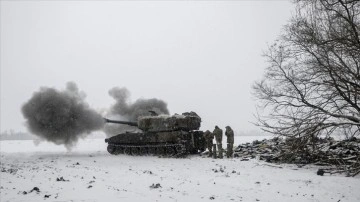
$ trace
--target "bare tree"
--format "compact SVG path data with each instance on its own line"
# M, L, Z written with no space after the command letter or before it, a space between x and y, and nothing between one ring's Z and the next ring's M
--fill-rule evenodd
M284 28L283 34L269 49L265 54L269 64L263 79L253 85L254 94L260 101L260 106L263 110L263 114L259 114L257 123L264 130L277 135L289 137L299 137L309 141L321 134L331 135L337 132L353 137L359 135L360 125L360 42L360 1L354 0L296 0L296 12L288 24Z

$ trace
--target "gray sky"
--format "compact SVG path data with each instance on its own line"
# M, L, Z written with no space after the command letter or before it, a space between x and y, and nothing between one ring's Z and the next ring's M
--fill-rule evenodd
M108 90L116 86L129 88L133 102L139 98L158 98L167 102L171 114L195 110L202 118L202 130L213 129L214 125L218 125L222 128L229 124L235 131L248 131L256 129L250 122L254 121L255 103L251 95L251 86L253 82L260 79L266 66L265 59L261 56L267 45L272 43L281 32L282 27L289 20L293 5L287 1L229 1L223 2L209 1L48 1L1 1L1 108L1 131L13 129L17 131L25 131L24 120L20 110L22 105L42 86L64 89L67 81L74 81L87 95L86 100L91 107L100 110L108 108L114 101L108 94Z

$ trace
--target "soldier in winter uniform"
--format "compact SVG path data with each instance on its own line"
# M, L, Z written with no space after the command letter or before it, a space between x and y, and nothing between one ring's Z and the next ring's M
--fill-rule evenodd
M218 149L219 154L219 158L223 158L222 141L223 131L217 126L215 126L215 128L213 132L214 136L215 136L216 142Z
M204 137L206 141L206 145L208 149L209 153L209 157L211 157L213 154L212 148L213 144L214 135L208 130L206 130L203 135L204 135Z
M232 157L233 151L234 137L234 133L230 126L226 126L226 129L225 134L227 137L227 158Z

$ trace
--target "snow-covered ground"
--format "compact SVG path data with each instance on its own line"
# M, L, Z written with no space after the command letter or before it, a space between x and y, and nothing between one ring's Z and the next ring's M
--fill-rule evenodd
M237 159L214 159L196 155L182 159L162 158L151 156L128 156L124 155L112 156L106 152L106 145L103 139L89 139L81 141L70 153L62 146L56 146L50 143L45 143L35 146L31 140L15 141L0 141L1 159L1 178L0 201L93 201L233 201L274 201L278 202L295 201L302 202L309 201L338 202L355 202L360 201L360 177L350 178L342 176L317 176L316 172L318 168L314 166L299 168L295 165L275 165L256 160L244 161ZM261 139L263 137L242 137L236 136L235 139L237 143ZM34 187L38 187L39 191L31 191ZM66 181L56 181L62 177Z

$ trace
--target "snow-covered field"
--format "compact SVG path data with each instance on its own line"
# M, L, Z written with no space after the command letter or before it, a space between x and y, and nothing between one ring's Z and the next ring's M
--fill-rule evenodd
M192 156L182 159L162 158L151 156L128 156L124 155L112 156L106 152L106 145L103 139L89 139L81 141L70 153L62 146L56 146L50 143L42 143L36 147L30 140L16 141L0 141L1 157L1 178L0 201L93 201L233 201L270 201L283 202L292 201L355 202L360 201L360 177L350 178L342 176L317 176L316 172L318 168L314 166L299 168L295 165L275 165L256 160L244 161L237 159L214 159L201 156ZM235 139L238 143L262 138L260 137L242 137L236 136ZM30 191L35 187L39 188L39 191Z

